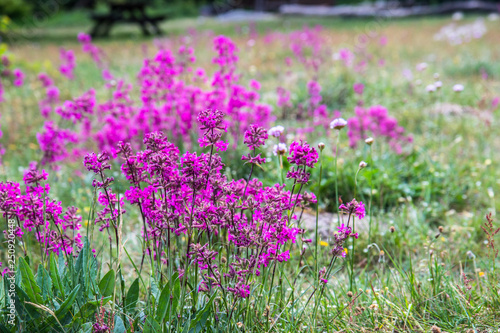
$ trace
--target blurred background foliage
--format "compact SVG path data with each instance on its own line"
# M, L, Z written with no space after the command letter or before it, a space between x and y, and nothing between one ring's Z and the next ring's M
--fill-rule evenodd
M281 1L273 0L269 1L245 0L145 0L151 4L152 10L166 14L171 18L182 17L191 17L203 14L219 14L234 9L256 9L259 2L266 2L266 7L277 10L281 4L288 3L310 4L351 5L363 3L374 3L377 1L357 0L309 0ZM21 25L29 23L30 20L35 20L43 16L45 17L50 16L59 15L69 11L99 10L108 6L110 0L54 0L50 1L34 0L0 0L0 16L6 16L16 23ZM399 1L391 1L401 6L432 5L453 2L449 0L401 0ZM495 3L498 1L492 0L482 0L482 2L488 2ZM112 0L118 2L134 1L135 0Z

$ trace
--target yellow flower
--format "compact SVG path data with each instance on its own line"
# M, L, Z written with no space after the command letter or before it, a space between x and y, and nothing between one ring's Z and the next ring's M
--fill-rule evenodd
M324 241L320 241L320 245L323 246L329 246L329 244L328 243Z
M486 274L483 272L479 272L479 276L482 277Z
M348 249L346 248L344 248L344 252L345 252L347 256L348 253Z

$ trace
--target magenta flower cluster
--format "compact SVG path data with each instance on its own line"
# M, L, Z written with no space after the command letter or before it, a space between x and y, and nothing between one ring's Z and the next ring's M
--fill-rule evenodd
M50 197L50 185L44 183L49 175L43 170L39 172L33 163L24 175L25 190L21 190L21 184L9 181L0 182L0 208L3 217L16 220L17 226L15 234L21 241L26 233L33 233L37 241L45 253L56 253L77 254L82 247L80 230L82 217L79 215L77 207L68 207L65 211L60 201L56 201Z
M19 68L11 69L11 63L6 56L2 56L0 63L0 103L4 102L4 86L2 82L4 80L13 84L14 86L19 87L24 84L25 75Z
M171 143L162 132L153 132L145 135L143 142L146 149L135 151L130 143L118 143L117 155L122 159L121 171L131 186L125 191L123 203L111 190L113 179L106 176L111 166L109 162L110 157L108 153L89 154L85 157L84 165L97 176L93 184L98 190L98 200L104 208L94 222L103 230L113 224L119 214L124 212L122 206L126 203L139 208L143 225L143 233L147 245L146 254L152 254L154 258L168 264L167 250L175 237L186 237L188 251L180 257L185 261L178 268L183 275L192 261L196 262L201 272L202 281L198 290L207 292L217 288L241 298L248 297L251 289L250 277L260 275L261 268L287 261L290 255L284 244L295 242L300 229L293 227L288 212L299 203L305 205L316 200L311 194L292 194L281 185L266 187L257 179L228 180L223 171L224 165L216 150L227 130L221 111L207 110L199 113L198 118L202 131L201 145L210 151L206 153L187 152L181 155L175 144ZM290 160L299 168L312 167L318 158L317 152L306 143L292 143ZM265 144L268 132L260 127L252 125L245 135L244 141L252 150ZM220 265L223 254L215 244L220 242L227 244L231 250L224 259L228 263Z
M137 75L138 87L134 90L134 85L122 79L115 79L106 64L107 59L103 51L92 43L90 36L80 33L78 39L82 45L83 52L89 54L95 63L102 71L105 82L104 86L110 91L108 100L98 101L94 90L90 89L79 97L61 102L59 90L48 76L42 73L39 78L45 90L44 98L39 102L41 114L47 118L44 128L37 137L44 156L41 163L54 163L69 158L78 159L84 156L89 142L97 142L99 149L109 152L112 157L116 157L117 152L116 147L118 142L127 142L137 149L144 144L137 139L146 133L159 132L170 132L171 139L177 142L184 142L184 147L192 147L192 133L198 131L202 136L200 144L205 148L212 141L217 143L216 150L226 150L229 141L222 142L212 137L213 133L206 133L204 129L198 129L197 122L199 113L207 109L219 110L228 117L223 125L235 142L240 141L241 135L253 125L267 127L272 119L270 106L259 102L260 82L253 80L247 88L239 83L240 75L236 73L238 61L238 48L228 37L219 36L214 39L213 43L216 54L213 61L217 68L211 77L203 69L192 67L196 61L194 49L185 45L180 46L177 53L161 48L154 57L145 59L142 67ZM71 79L75 76L74 71L76 64L73 52L69 50L61 50L61 73Z
M369 108L355 107L355 116L349 119L348 120L348 132L349 142L351 147L356 147L359 141L363 141L369 137L378 137L385 138L393 150L398 154L402 153L402 143L407 142L411 143L413 141L412 137L405 134L405 129L401 126L399 126L398 121L394 118L389 116L387 109L382 106L373 106Z

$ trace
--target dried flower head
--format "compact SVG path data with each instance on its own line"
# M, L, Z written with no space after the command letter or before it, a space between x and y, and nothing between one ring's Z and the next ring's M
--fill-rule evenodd
M431 332L434 333L441 333L441 329L435 325L434 324L431 328Z
M285 143L280 143L276 145L274 145L273 149L273 153L276 157L278 155L282 156L285 155L287 151L287 147Z
M372 145L374 141L375 140L371 137L370 137L366 139L365 138L365 143L369 145Z

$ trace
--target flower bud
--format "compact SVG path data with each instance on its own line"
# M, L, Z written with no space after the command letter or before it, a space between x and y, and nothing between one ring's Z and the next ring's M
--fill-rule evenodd
M371 137L370 137L366 139L365 138L365 143L369 145L372 145L374 141L375 140Z
M321 142L318 144L318 149L321 151L323 151L325 147L325 143Z
M363 161L362 160L359 164L359 169L362 169L367 167L367 163Z

